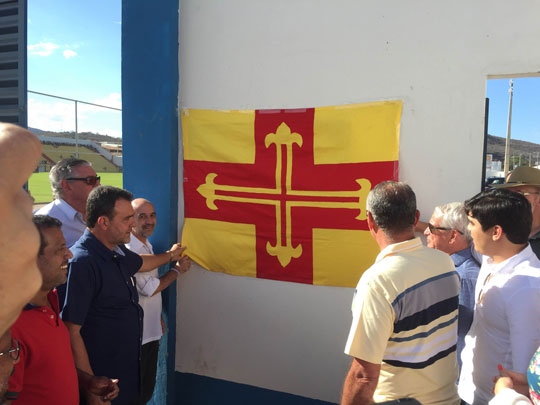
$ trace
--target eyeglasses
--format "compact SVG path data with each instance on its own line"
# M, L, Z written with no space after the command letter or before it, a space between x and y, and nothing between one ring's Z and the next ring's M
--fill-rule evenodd
M435 230L449 231L454 230L463 235L463 232L456 229L444 227L437 227L430 223L428 223L428 226L430 233L434 233Z
M9 355L13 361L17 361L19 359L20 351L20 346L18 340L14 338L12 338L12 348L7 351L3 352L0 352L0 356L5 355Z
M74 177L65 179L68 180L83 181L88 185L94 186L99 180L100 182L100 176L88 176L86 177L78 178Z

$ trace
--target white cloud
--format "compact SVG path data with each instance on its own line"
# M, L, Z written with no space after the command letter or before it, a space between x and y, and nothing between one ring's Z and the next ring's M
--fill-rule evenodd
M55 50L59 48L59 45L49 42L39 42L38 44L30 45L28 45L28 50L30 54L30 55L45 56L50 56Z
M77 55L77 52L74 51L70 49L67 49L63 51L63 56L67 59L69 59Z
M108 135L114 137L121 138L122 136L122 131L117 129L107 128L102 128L96 131L96 132L103 135Z
M75 125L74 104L66 101L62 102L58 101L47 101L37 100L32 97L28 99L28 125L29 127L58 132L63 131L74 131Z
M99 99L94 99L94 103L111 107L121 109L122 107L121 93L110 93L107 97Z
M91 100L83 100L88 101L92 103L98 104L106 107L110 107L120 109L122 108L121 101L121 93L110 93L108 96ZM94 113L108 111L115 111L99 107L80 103L78 109L79 107L79 112L84 113Z
M28 127L58 132L67 131L74 131L75 127L75 111L73 102L55 100L54 98L39 96L33 96L28 99ZM78 128L79 132L93 132L118 137L122 137L121 112L87 105L80 103L78 105ZM93 100L98 104L102 104L117 107L110 102L105 103L105 101L119 98L119 93L112 93L108 97L100 100Z

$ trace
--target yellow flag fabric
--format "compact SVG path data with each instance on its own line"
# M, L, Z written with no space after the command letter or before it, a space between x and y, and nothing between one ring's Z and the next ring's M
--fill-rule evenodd
M385 101L353 105L286 110L222 111L189 109L181 112L184 149L184 184L185 218L182 240L194 260L209 270L236 275L320 285L354 287L363 271L374 262L378 249L367 228L365 206L366 195L374 185L386 180L398 180L399 130L402 101Z

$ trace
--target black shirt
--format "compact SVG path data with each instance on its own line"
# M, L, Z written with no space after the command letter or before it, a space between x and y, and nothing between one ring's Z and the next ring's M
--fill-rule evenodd
M84 234L71 249L74 256L71 262L65 303L62 315L63 321L68 321L81 326L81 335L85 344L94 374L119 379L120 394L113 404L128 404L140 396L140 352L142 337L143 311L138 302L138 294L133 276L142 265L141 257L121 245L112 251L104 245L87 229Z

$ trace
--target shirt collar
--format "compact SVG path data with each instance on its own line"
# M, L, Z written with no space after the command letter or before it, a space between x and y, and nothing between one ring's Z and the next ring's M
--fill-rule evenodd
M57 293L55 288L48 293L47 298L52 308L58 316L59 312L59 306ZM33 303L28 303L23 309L24 311L41 308L41 306L37 306L32 304Z
M374 263L376 263L382 260L386 257L399 253L416 249L422 246L421 240L417 237L412 239L397 243L386 246L378 255Z
M61 198L59 198L54 201L55 206L60 210L69 218L74 218L78 217L82 222L82 214L76 210Z
M95 253L101 257L106 260L112 260L117 257L118 254L125 256L123 249L123 245L115 246L113 250L111 250L108 248L98 239L91 233L89 229L86 229L80 241L83 245L92 246L92 253Z
M466 248L450 255L450 256L456 268L460 266L466 261L471 258L473 258L470 247Z
M148 240L147 238L146 243L141 241L141 240L132 233L131 232L130 239L130 243L129 243L131 247L134 251L139 251L144 248L146 250L150 253L152 252L152 245Z
M492 273L501 272L509 272L513 271L515 266L525 260L532 257L536 257L529 243L522 251L500 263L493 263L492 259L489 257L486 258L483 265L489 266L488 267Z

